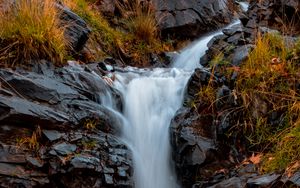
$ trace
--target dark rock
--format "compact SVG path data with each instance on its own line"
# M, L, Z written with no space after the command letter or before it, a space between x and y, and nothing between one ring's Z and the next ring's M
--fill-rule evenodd
M26 163L26 159L25 152L20 149L18 151L16 147L12 147L8 145L2 144L1 143L0 152L0 163L8 163L19 164ZM1 135L3 139L4 135L3 135ZM7 133L5 136L8 136ZM14 134L16 133L15 131Z
M73 167L77 169L95 169L97 171L101 171L100 163L100 159L97 158L92 156L82 155L77 155L79 156L75 156L71 161L72 168Z
M232 64L236 66L242 65L240 64L245 61L249 56L249 55L253 48L253 45L249 44L251 45L247 45L241 46L236 48L233 54L232 59Z
M232 177L232 178L225 180L215 185L208 187L211 188L244 188L246 184L246 183L241 180L240 178L236 177Z
M230 5L234 5L233 1L213 0L198 0L194 1L190 0L186 1L180 0L155 0L154 4L156 8L156 14L157 18L161 18L159 21L159 26L164 36L173 35L185 38L196 37L207 32L212 31L226 24L230 23L233 17L233 11Z
M104 175L105 183L109 185L110 185L114 184L113 177L112 175L106 174Z
M116 7L114 0L101 0L99 4L100 9L103 14L103 15L108 16L114 16L115 11Z
M289 178L289 181L293 183L294 185L299 186L300 186L300 171L296 172L293 176Z
M30 125L34 125L38 124L45 125L45 127L59 128L63 124L69 121L69 117L65 114L63 112L59 112L48 107L37 104L20 98L14 97L8 97L0 96L0 109L1 113L0 118L0 122L23 123L27 123Z
M194 73L193 74L190 78L187 84L187 87L185 93L184 100L184 104L187 105L191 103L191 102L195 100L195 96L198 94L199 90L200 87L207 85L210 79L211 75L208 71L206 71L203 69L195 69Z
M86 23L83 19L66 7L65 7L61 5L57 4L57 6L60 11L60 18L63 25L66 25L65 34L66 38L69 42L71 45L71 50L73 50L76 52L78 52L83 49L83 48L89 37L89 34L91 31L88 27Z
M274 174L266 174L264 175L248 179L247 184L248 187L256 187L254 186L261 187L269 187L278 180L281 176L282 175Z
M191 112L186 108L182 108L182 109L178 111L171 123L170 130L171 138L171 142L173 149L173 157L177 173L180 178L184 187L191 187L196 178L197 170L203 165L211 161L215 160L216 145L215 144L216 134L216 130L214 124L213 126L212 117L203 115L199 116L197 113Z
M68 144L64 142L63 143L55 144L53 147L53 149L57 152L62 155L68 155L76 151L76 147L77 149L76 145L70 144Z
M32 156L27 156L26 159L28 163L34 167L39 168L43 167L44 163L43 165L43 162L36 158L30 157Z
M61 138L62 138L63 134L55 130L42 130L43 133L47 138L50 142L52 142Z

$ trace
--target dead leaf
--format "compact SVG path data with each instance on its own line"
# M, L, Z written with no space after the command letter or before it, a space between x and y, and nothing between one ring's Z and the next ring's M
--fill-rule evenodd
M293 165L288 167L286 170L285 175L286 173L289 178L292 176L293 176L294 172L298 170L300 167L300 163L298 160L297 162L293 164Z
M262 154L258 154L256 155L253 153L251 157L249 159L254 165L255 163L255 165L260 163L262 158Z

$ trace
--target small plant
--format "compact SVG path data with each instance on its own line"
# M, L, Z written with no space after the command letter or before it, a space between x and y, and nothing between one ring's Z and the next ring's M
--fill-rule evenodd
M81 145L82 143L82 145L85 150L91 150L97 146L97 141L92 139L93 140L82 140Z
M89 119L85 121L84 126L86 129L91 130L95 129L98 122L96 121L98 120L96 120Z
M17 146L20 147L24 146L31 150L38 150L40 145L38 140L41 136L41 131L40 126L37 126L36 130L32 133L32 135L28 137L18 138L17 141Z
M10 66L23 62L30 62L31 60L42 59L42 58L53 61L55 63L61 63L66 55L66 47L68 44L64 36L64 28L60 25L58 17L58 12L53 0L19 0L14 3L4 6L8 8L0 9L0 63ZM1 2L5 4L9 2Z

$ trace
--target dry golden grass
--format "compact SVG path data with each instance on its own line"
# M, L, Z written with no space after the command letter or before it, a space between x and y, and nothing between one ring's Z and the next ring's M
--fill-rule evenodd
M54 63L58 63L62 62L66 54L66 50L67 42L64 37L64 28L60 26L59 20L57 16L58 13L53 0L22 0L8 6L0 11L0 40L1 38L0 47L0 61L2 65L4 64L11 66L21 62L22 61L26 62L37 59L42 59L42 58L53 61Z
M39 141L38 140L41 136L41 130L39 126L37 126L36 130L33 132L31 136L21 138L17 140L17 146L20 147L26 147L31 150L38 150L40 145Z
M144 1L138 0L133 0L131 1L123 1L122 4L119 0L117 4L117 5L123 16L127 19L129 28L132 34L140 40L142 40L149 44L149 43L153 43L157 39L158 33L158 27L157 22L155 16L154 8L151 2Z
M283 170L288 168L293 164L299 162L300 156L300 120L300 116L299 112L300 106L300 94L297 88L298 81L300 77L299 73L300 69L299 62L293 52L298 46L290 46L286 44L284 37L276 34L268 34L263 37L259 35L256 42L256 47L251 53L247 62L241 66L236 84L236 88L240 97L243 101L244 113L247 127L245 131L252 147L268 153L264 161L262 168L263 171ZM281 115L280 120L275 126L270 117L273 112Z

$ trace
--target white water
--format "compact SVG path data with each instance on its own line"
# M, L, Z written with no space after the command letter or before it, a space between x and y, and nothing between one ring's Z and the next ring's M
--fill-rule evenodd
M158 68L146 73L138 74L132 73L129 81L127 75L118 75L117 77L120 81L119 89L122 91L125 99L125 107L124 114L129 124L123 128L123 138L133 153L134 167L134 177L135 187L140 188L174 188L178 187L175 174L171 166L170 146L169 139L169 125L172 118L177 110L181 105L183 89L191 73L176 69L162 69Z
M201 66L199 62L200 58L204 54L207 49L207 43L215 36L221 34L221 29L199 40L183 50L173 65L174 68L139 69L130 67L124 72L117 72L114 87L122 93L124 100L124 110L123 114L117 112L110 96L106 93L102 98L102 104L110 109L118 118L122 123L122 138L127 145L131 150L133 155L134 171L134 182L136 188L176 188L180 187L176 179L176 175L172 166L171 151L169 140L169 125L177 110L181 107L184 89L186 84L194 69ZM236 22L230 26L238 23Z
M247 2L239 2L241 9L245 12L247 12L249 7L249 3Z
M173 64L173 68L174 67L186 70L193 70L198 67L201 67L200 63L200 59L205 53L208 48L207 45L211 39L218 35L222 34L222 30L226 28L229 28L240 23L239 19L238 21L235 21L231 24L227 26L201 38L187 47L183 49L180 53L180 54L175 60Z

